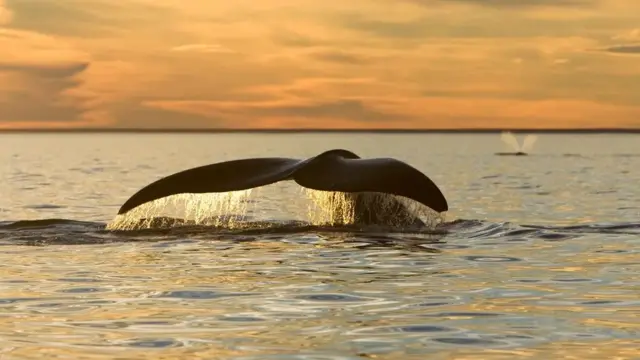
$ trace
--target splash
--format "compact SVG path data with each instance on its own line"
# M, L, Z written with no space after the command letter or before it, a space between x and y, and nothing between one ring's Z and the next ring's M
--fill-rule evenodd
M524 138L522 146L519 143L516 137L510 131L506 131L501 133L501 140L515 151L518 152L529 152L533 147L537 139L536 135L529 134Z
M257 203L250 200L261 188L254 188L249 190L221 193L193 194L180 194L158 199L135 208L125 214L116 216L105 228L109 230L135 230L173 227L186 225L199 226L210 226L228 229L241 229L250 226L257 226L255 222L246 222L246 215L260 213L254 207ZM367 215L371 223L378 223L390 226L404 227L418 217L429 227L434 227L445 220L443 215L417 202L404 197L372 192L358 193L358 206L362 209L369 209ZM353 193L322 191L300 188L303 195L298 198L310 200L305 213L304 203L295 207L297 214L296 218L315 226L330 226L353 225L356 221L356 198ZM178 217L162 217L158 215L169 212L177 213ZM280 206L279 210L286 210L287 206Z
M340 192L321 191L301 188L301 192L312 202L308 208L307 219L314 225L346 225L353 224L355 220L355 205L351 194Z
M194 194L178 194L156 200L142 205L122 215L117 215L105 228L109 230L132 230L175 225L170 223L164 224L158 224L157 215L173 207L182 208L184 215L183 219L190 219L189 224L222 227L233 229L242 226L242 217L247 213L250 202L248 201L253 189L249 190L220 193ZM168 217L166 221L176 221Z
M433 228L446 220L446 213L439 213L424 205L411 199L401 196L392 195L381 193L364 193L363 203L366 208L375 209L372 216L376 216L378 221L387 223L388 225L396 227L403 227L412 224L416 217L420 219L429 228ZM404 206L404 211L399 211L398 205Z
M400 227L411 224L416 217L423 221L427 227L432 228L445 221L446 214L437 212L413 200L400 196L374 192L358 193L360 205L364 209L369 209L368 216L373 217L371 222ZM312 202L308 212L308 219L314 225L353 225L356 219L356 206L354 194L341 192L320 191L303 188L301 190Z
M529 152L533 147L537 139L537 136L533 135L528 135L524 138L523 143L522 148L521 148L523 152Z

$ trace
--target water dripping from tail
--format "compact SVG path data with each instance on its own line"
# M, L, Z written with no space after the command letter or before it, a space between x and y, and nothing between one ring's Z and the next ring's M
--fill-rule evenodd
M163 227L168 227L185 224L199 226L208 226L223 227L232 229L241 226L243 220L249 209L250 199L253 188L248 190L220 193L194 194L178 194L156 200L142 205L124 214L118 215L106 226L106 230L133 230ZM158 217L158 215L171 208L182 209L183 214L180 218Z
M206 226L229 229L243 229L249 227L271 227L279 225L271 221L247 221L247 215L263 212L255 208L258 203L250 199L257 194L260 187L246 190L222 193L192 194L184 194L174 195L144 204L124 214L118 215L106 226L107 230L122 231L187 226ZM368 216L374 216L373 225L379 219L381 223L384 217L384 226L401 227L415 217L420 218L427 228L434 228L445 220L445 214L438 213L415 201L404 197L379 193L358 193L360 203L356 204L354 193L323 191L301 188L302 196L297 196L296 200L308 201L308 207L298 206L293 221L313 226L353 226L357 221L356 211L370 209ZM176 217L162 217L168 210L176 213ZM404 211L396 212L398 203L404 205ZM283 221L279 226L288 226L287 222Z
M370 224L382 224L393 227L402 227L412 223L417 218L421 220L427 228L434 228L446 220L446 213L439 213L420 203L405 197L375 192L349 193L312 190L305 188L300 189L311 202L308 214L309 221L314 225L328 225L332 226L343 225L352 225L359 221L358 216L368 215Z

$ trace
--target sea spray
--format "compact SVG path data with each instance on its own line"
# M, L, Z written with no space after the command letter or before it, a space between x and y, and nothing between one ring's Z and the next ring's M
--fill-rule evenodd
M420 218L428 228L433 228L438 224L445 221L446 214L437 212L418 202L405 197L375 192L364 192L356 194L360 197L360 207L378 210L373 212L372 216L381 215L378 219L374 218L372 223L383 222L382 214L392 212L400 203L407 210L401 213L396 212L389 223L389 217L385 216L385 225L394 226L400 226L411 222L414 217ZM351 193L312 190L303 187L301 191L312 201L308 213L308 220L315 225L350 225L355 223L356 217L355 194Z
M234 228L240 226L242 222L242 217L248 212L249 200L253 189L221 193L191 194L178 194L155 200L141 205L124 214L116 216L107 226L107 230L131 230L158 227L157 216L172 207L182 207L183 213L182 219L189 219L191 224L199 225ZM167 218L167 223L176 219ZM170 226L174 224L168 223L161 226Z
M190 194L179 194L155 200L141 205L124 214L116 216L107 226L107 230L134 230L185 225L209 226L233 229L241 228L247 225L246 214L259 212L256 208L257 202L250 199L263 188L255 188L246 190L222 193ZM354 193L319 191L300 187L302 195L300 200L310 200L305 212L297 212L309 225L327 226L352 225L356 221ZM431 228L444 221L444 213L440 214L421 204L405 197L373 192L364 192L356 194L361 197L359 206L375 208L378 212L372 211L373 216L377 216L379 212L392 211L394 204L400 203L409 211L403 212L405 217L398 213L392 217L392 223L384 224L390 226L406 224L408 216L418 216L427 226ZM171 209L176 217L159 217ZM298 209L305 209L301 205Z
M501 139L504 143L512 148L516 152L522 152L526 153L530 151L537 140L537 136L532 134L526 135L523 141L523 145L520 145L517 139L514 134L508 131L506 131L501 133Z

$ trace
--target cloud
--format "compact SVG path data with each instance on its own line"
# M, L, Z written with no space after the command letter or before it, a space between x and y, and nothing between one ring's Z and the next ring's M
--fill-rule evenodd
M544 7L555 7L578 6L588 6L596 4L598 0L405 0L410 2L426 6L441 5L456 3L460 3L490 7L498 7L510 9L519 8Z
M252 86L243 89L238 92L238 96L246 102L251 101L288 101L292 103L326 103L335 102L345 98L362 100L367 99L375 99L379 104L387 102L381 98L386 95L398 90L397 85L389 84L385 84L373 78L302 78L286 84Z
M344 17L342 21L345 27L366 32L377 36L381 36L393 38L404 38L415 39L433 36L430 32L431 25L424 19L404 20L379 20L369 19L357 14L351 14Z
M7 28L0 28L0 48L2 52L2 56L0 56L0 64L13 63L22 63L30 65L41 65L45 66L50 65L54 66L65 64L80 62L86 62L89 56L85 53L76 49L71 45L54 37L28 31L15 30Z
M352 53L330 50L325 51L321 51L315 52L310 54L311 57L318 60L335 63L350 65L364 65L369 63L372 61L367 57Z
M139 1L82 0L51 1L47 0L4 0L13 11L12 28L33 31L53 35L101 38L116 34L125 35L130 35L133 29L156 28L158 17L171 15L171 9L155 2Z
M326 45L328 44L326 40L318 39L295 32L279 29L273 32L272 38L275 43L281 45L293 47L314 47Z
M636 55L640 55L640 45L616 45L618 46L613 46L605 48L600 51L616 54Z
M79 82L77 75L81 74L87 67L87 63L69 64L54 64L50 66L39 64L0 63L0 80L5 84L0 89L0 113L4 122L18 122L22 123L33 122L50 122L55 123L72 121L81 119L84 110L66 102L62 94L67 90L78 86Z
M387 1L320 2L309 0L279 0L219 2L132 0L127 1L93 0L0 0L0 126L229 127L415 127L486 126L490 124L533 124L543 126L639 123L636 107L640 100L640 68L635 57L638 40L637 24L640 2L624 0L402 0L389 7Z
M170 49L171 51L178 52L189 52L210 53L234 53L234 51L232 50L217 44L186 44L184 45L176 46Z
M67 121L79 117L82 111L72 106L61 104L59 102L59 94L67 88L75 86L75 82L69 78L43 79L38 75L24 71L20 73L19 79L27 90L3 92L0 97L4 101L0 101L0 111L4 122L53 121L51 122ZM5 81L12 77L3 77Z
M0 25L2 25L10 22L12 18L12 13L8 8L6 5L4 0L0 0Z
M476 79L467 77L465 72L460 76L468 79L463 83L452 77L446 83L435 77L429 91L423 87L402 86L392 82L383 82L374 78L311 78L284 85L262 86L249 88L239 94L260 93L265 99L229 101L203 100L199 101L177 100L145 101L144 106L169 111L211 118L211 127L264 128L272 126L314 128L446 128L465 127L471 125L479 127L546 127L557 128L611 126L619 125L633 126L640 115L640 107L631 105L609 103L608 99L617 99L615 91L609 94L604 92L612 89L602 88L589 99L574 96L569 83L561 78L556 79L557 83L540 83L540 91L532 91L518 79L504 78L504 84L495 80L496 74L479 72ZM637 104L637 99L628 98L628 104ZM609 123L602 125L602 119L609 119ZM538 78L535 73L530 75L532 80ZM590 79L584 79L583 83L588 84Z
M4 63L0 62L0 72L5 71L11 71L43 77L56 78L62 78L71 77L86 70L90 63L82 62L63 64L52 64L48 65L38 64L14 63Z
M287 117L295 117L315 119L335 119L340 118L359 121L370 124L377 122L398 120L406 117L399 114L393 114L378 110L373 109L372 107L361 100L353 99L343 99L330 102L325 102L306 104L258 104L250 106L251 112L255 114L265 113L271 115Z
M226 119L225 126L254 127L258 128L263 127L263 121L278 118L285 122L287 118L307 122L306 127L321 126L320 123L329 120L332 124L342 120L351 123L357 123L361 126L372 126L376 123L406 119L406 115L392 113L377 109L363 100L355 99L343 99L331 101L316 101L288 99L284 100L253 102L189 101L147 101L142 104L148 107L184 113L218 119Z
M471 121L476 127L495 128L580 128L597 127L638 126L638 118L640 114L640 106L622 106L609 104L605 102L568 99L538 99L532 100L506 99L486 97L461 98L439 97L434 96L417 99L408 99L397 104L407 113L418 113L422 115L421 119L413 123L416 128L450 128L463 127ZM608 119L606 123L602 121Z
M574 128L612 126L636 126L640 111L640 107L610 105L594 101L570 100L525 100L482 98L454 98L433 96L400 100L386 104L385 110L375 108L367 101L347 100L332 102L304 103L271 102L253 103L236 103L208 101L191 102L185 101L147 102L144 106L189 114L195 114L216 119L226 118L222 123L218 120L211 123L221 127L250 128L267 128L273 126L311 128L417 128L447 128L466 127L472 121L475 127L498 128L504 127L515 128ZM609 123L603 124L601 119L612 119ZM546 121L537 121L542 115Z
M63 126L67 124L88 124L84 116L87 109L77 106L75 99L67 97L64 93L81 85L81 77L91 64L86 54L53 37L26 31L13 30L0 28L0 48L2 52L0 59L0 113L4 128L10 124L50 124L54 126Z
M166 128L178 129L201 128L222 128L229 125L224 119L213 116L204 116L200 114L188 113L189 112L168 111L159 107L145 106L136 102L125 102L113 107L112 113L115 118L128 118L137 119L136 123L128 122L121 122L111 125L116 128L126 128L131 127L139 129Z
M615 35L611 38L614 40L631 41L640 41L640 28L636 28L629 31L625 31Z

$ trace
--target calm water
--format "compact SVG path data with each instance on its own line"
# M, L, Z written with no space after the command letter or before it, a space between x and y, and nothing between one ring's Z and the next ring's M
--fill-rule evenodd
M493 153L506 150L498 135L0 135L0 359L163 359L186 358L229 359L510 359L517 357L548 359L640 359L640 257L637 249L640 242L640 143L638 135L540 135L530 157L500 157ZM229 159L262 156L308 157L331 148L348 148L363 157L396 157L426 172L442 189L452 208L438 235L327 228L299 228L283 225L280 231L220 231L207 228L111 232L104 229L124 201L138 189L156 179L182 169ZM309 204L294 185L271 186L253 195L248 217L264 220L306 220Z

